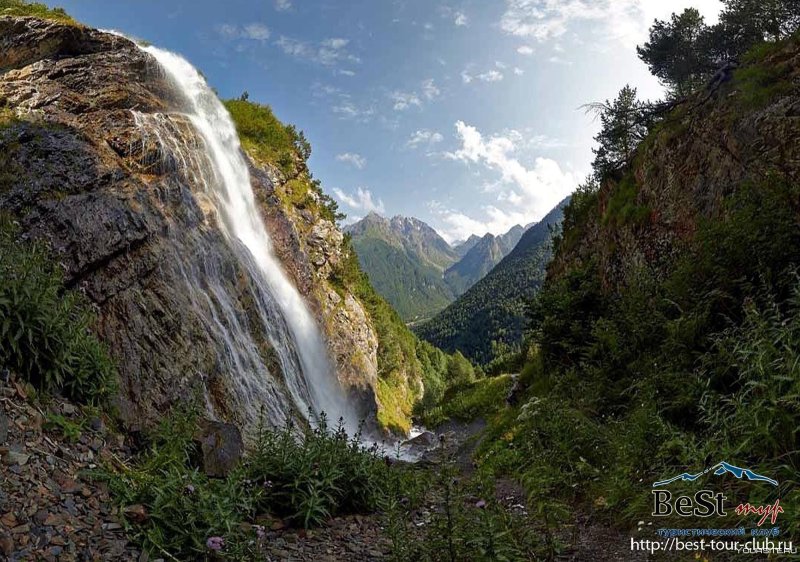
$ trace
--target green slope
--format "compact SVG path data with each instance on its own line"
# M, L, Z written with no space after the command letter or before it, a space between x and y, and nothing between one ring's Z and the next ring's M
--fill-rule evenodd
M565 201L552 211L539 223L530 228L522 237L516 247L485 277L434 318L414 329L419 336L437 346L450 351L458 350L468 357L483 364L492 359L492 341L514 345L521 341L526 319L526 310L543 281L550 254L551 227L557 227L562 220Z
M362 268L368 273L370 281L377 291L387 299L405 321L412 321L421 317L429 317L431 313L445 308L454 298L453 293L444 281L440 269L422 262L402 248L398 248L379 238L360 237L352 240Z

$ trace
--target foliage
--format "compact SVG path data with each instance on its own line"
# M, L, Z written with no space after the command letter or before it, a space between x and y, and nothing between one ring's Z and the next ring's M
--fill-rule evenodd
M394 494L419 500L421 479L408 476L401 467L389 467L377 450L360 445L360 435L348 437L341 427L330 430L323 417L318 428L301 430L289 424L280 431L260 426L251 455L225 478L208 478L197 467L194 437L196 415L187 410L172 413L149 437L149 443L130 466L117 461L108 464L97 477L108 481L114 499L123 509L142 505L147 518L128 521L129 530L142 547L152 555L182 560L195 560L210 555L207 539L221 536L225 547L215 555L224 560L258 560L263 528L256 524L258 515L277 516L304 527L317 526L333 515L348 513L369 513L390 502Z
M535 339L540 343L541 357L530 359L521 379L528 391L522 407L496 416L479 455L480 465L492 474L510 472L521 478L536 504L557 508L589 499L595 508L633 521L648 512L646 486L660 476L724 458L775 475L782 483L782 497L797 493L798 403L796 343L800 284L794 271L800 264L800 237L797 187L775 175L761 181L741 183L725 202L720 214L701 220L691 242L668 264L642 264L622 282L605 289L597 259L573 260L566 270L548 279L533 308ZM732 483L737 498L766 502L771 496L761 489ZM585 210L566 209L567 217L585 214L584 222L603 222L599 208L592 205ZM636 193L617 186L620 203L635 201ZM607 221L604 227L617 232L636 225ZM568 229L586 230L586 225L570 221ZM574 251L561 243L559 253Z
M481 364L487 364L493 359L492 350L503 349L503 345L512 346L521 344L527 322L526 313L529 304L544 279L546 265L551 255L551 239L557 232L562 216L563 202L524 234L515 248L486 276L430 321L414 327L414 331L422 338L448 352L460 351L469 359Z
M448 420L455 420L467 422L483 417L489 417L502 409L506 404L506 398L513 383L511 375L501 375L501 376L485 378L474 382L452 386L444 394L440 402L428 409L419 408L418 417L426 427L435 427Z
M690 94L704 84L710 74L718 68L718 61L712 59L713 51L709 51L700 40L708 30L697 8L687 8L680 14L673 13L669 21L656 20L650 30L649 41L637 48L638 55L648 66L652 74L660 79L662 83L668 87L675 96L682 97Z
M439 388L444 384L448 362L444 353L430 345L421 343L406 326L395 310L377 293L360 267L350 236L346 234L342 249L342 257L333 273L332 282L342 290L351 291L365 307L378 337L378 362L379 374L378 397L381 407L378 413L381 426L406 434L411 428L411 415L414 403L422 397L418 385L421 381L426 388ZM436 399L430 396L428 400Z
M395 246L380 238L371 236L358 236L353 239L353 246L357 254L361 266L368 274L370 281L377 291L391 303L402 319L410 321L423 318L446 307L454 299L452 291L442 277L441 270L402 249Z
M322 416L317 428L305 430L300 437L290 423L280 432L261 429L256 446L248 461L247 471L250 478L263 483L264 491L256 502L256 508L270 511L307 528L318 525L334 515L353 513L369 513L377 508L382 488L386 468L377 445L368 448L361 444L361 433L349 437L341 424L332 432L328 427L326 419Z
M238 99L228 100L224 102L236 126L243 148L256 160L275 166L283 172L290 180L284 194L285 202L301 209L311 208L319 212L322 217L333 222L340 220L344 217L339 211L335 200L323 192L320 181L314 178L308 169L307 162L311 155L311 147L303 132L290 125L285 125L277 119L269 106L249 101L249 96L244 95Z
M225 544L225 553L246 550L247 542L255 538L255 530L244 531L240 523L251 519L256 503L261 499L262 487L248 483L246 467L241 467L224 479L210 479L198 470L193 461L194 447L192 440L196 419L194 415L187 412L178 412L163 421L151 435L149 447L135 461L134 466L110 465L98 477L107 480L112 495L122 508L135 505L143 506L147 516L144 521L127 523L131 534L146 551L157 557L167 555L170 559L195 560L208 554L207 540L211 537L223 537ZM248 556L225 556L229 559L256 559L251 551Z
M77 25L74 19L67 14L62 8L49 8L46 4L37 2L30 2L26 0L0 0L0 16L29 16L58 21L57 22Z
M588 109L598 111L601 124L601 130L595 138L598 146L594 149L595 159L592 165L596 176L600 180L627 166L631 162L635 149L648 132L648 117L644 110L644 106L637 98L636 89L626 85L618 94L617 98L599 105L590 105Z
M104 345L91 333L90 328L94 323L94 314L88 302L77 292L64 290L61 273L55 265L46 246L37 242L24 242L17 240L17 229L8 219L0 216L0 363L20 373L40 390L62 392L68 397L81 401L95 402L102 401L112 392L115 381L115 368Z
M494 483L491 478L466 479L460 476L452 454L445 452L432 471L435 476L425 496L431 515L418 523L418 509L415 503L406 499L386 505L384 509L387 531L392 543L392 559L397 561L418 560L422 562L495 561L540 560L553 553L542 539L539 525L523 513L511 513L495 499Z
M725 0L719 23L708 27L696 9L689 8L679 15L673 14L670 21L657 20L651 28L649 41L638 49L639 56L648 66L653 74L669 87L674 96L684 97L701 88L728 61L741 59L753 47L765 41L777 41L792 36L800 27L800 2L796 0ZM725 79L725 75L716 74L716 78Z
M81 437L86 421L85 419L74 421L67 418L59 414L48 413L44 424L46 429L53 430L58 430L67 441L73 443L77 442Z

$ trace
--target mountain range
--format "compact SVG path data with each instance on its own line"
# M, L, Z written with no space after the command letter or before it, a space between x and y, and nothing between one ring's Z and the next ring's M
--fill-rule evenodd
M526 309L544 280L547 265L552 253L551 242L554 231L558 230L563 219L563 209L569 201L568 197L540 221L526 230L514 248L484 277L478 281L454 302L430 320L414 327L418 335L444 350L459 350L466 356L480 363L486 363L492 359L492 341L512 345L520 343L525 324Z
M419 219L399 216L385 218L373 212L354 224L345 227L345 232L350 235L361 266L378 292L391 303L406 322L418 322L429 318L452 302L485 275L510 252L521 238L527 227L517 225L503 235L486 234L482 237L474 235L465 241L451 246L431 227Z

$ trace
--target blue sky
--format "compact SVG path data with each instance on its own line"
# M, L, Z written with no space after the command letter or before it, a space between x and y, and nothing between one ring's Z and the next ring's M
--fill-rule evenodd
M184 55L203 72L222 97L238 97L245 89L253 100L271 105L278 117L303 129L313 145L312 170L353 221L372 210L388 215L400 214L424 219L450 241L488 232L502 233L512 226L538 220L588 174L596 123L579 108L583 104L612 97L626 82L638 87L642 98L659 98L662 89L634 53L653 20L694 5L713 23L721 6L717 0L157 0L62 0L57 3L82 22L100 28L112 28Z

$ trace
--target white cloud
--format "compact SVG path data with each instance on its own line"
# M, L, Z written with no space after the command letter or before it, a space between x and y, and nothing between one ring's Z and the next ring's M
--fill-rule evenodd
M513 71L515 75L520 76L524 75L524 70L518 67L514 67Z
M348 194L338 188L334 188L333 191L338 201L354 210L369 212L373 211L381 214L385 214L385 207L382 200L378 199L377 204L373 199L371 191L365 188L358 188L353 194Z
M439 96L441 92L435 84L434 79L427 79L422 84L422 94L426 99L431 100Z
M349 40L341 38L331 38L322 42L322 45L327 48L337 50L345 48L349 44Z
M427 129L421 129L413 133L405 145L410 148L417 148L424 145L428 145L428 146L442 142L444 139L441 133Z
M467 16L464 12L459 11L454 14L454 24L457 26L469 26L469 20Z
M517 48L517 53L525 56L529 56L533 54L535 50L531 47L527 45L523 45Z
M393 103L393 109L396 111L403 111L413 106L421 107L422 101L416 93L410 92L394 91L389 94L389 98Z
M504 78L504 74L498 70L494 69L491 69L485 72L473 75L469 69L466 69L461 72L462 83L469 84L476 80L489 83L502 81ZM496 63L497 68L505 68L504 63Z
M446 158L470 165L477 165L500 175L500 182L489 189L497 192L495 203L484 206L480 221L450 209L439 209L439 214L443 222L448 225L446 233L454 239L471 233L504 232L516 224L526 224L540 218L577 187L582 178L579 174L563 170L557 162L548 158L536 157L531 167L523 164L516 155L519 150L544 141L545 137L540 136L528 141L519 131L509 131L503 134L486 137L474 127L460 121L455 126L461 145L456 151L444 153Z
M331 111L335 114L339 115L342 119L349 119L365 123L370 121L375 114L375 110L370 107L366 108L357 106L345 95L342 94L338 102L331 106Z
M714 23L722 6L720 0L521 0L506 0L506 9L500 20L500 28L508 34L520 37L529 37L542 42L563 36L573 22L584 21L599 21L605 25L605 31L611 39L621 41L626 47L632 47L646 39L649 28L655 18L665 19L673 12L679 12L688 7L697 7L710 23Z
M477 79L486 82L495 82L503 80L504 74L496 70L490 70L486 72L476 76Z
M270 37L270 31L267 26L262 23L256 22L252 22L242 26L227 24L222 24L217 27L218 34L224 39L229 40L248 39L250 40L265 41Z
M275 9L278 11L287 11L291 9L292 8L292 4L291 0L275 0Z
M336 160L344 163L348 163L358 169L363 169L366 165L367 162L365 158L359 154L355 153L351 153L344 153L336 155Z
M287 37L282 35L275 43L285 54L300 59L309 61L326 66L332 67L342 63L361 63L359 58L349 53L346 48L350 40L339 38L331 38L323 41L317 45Z

